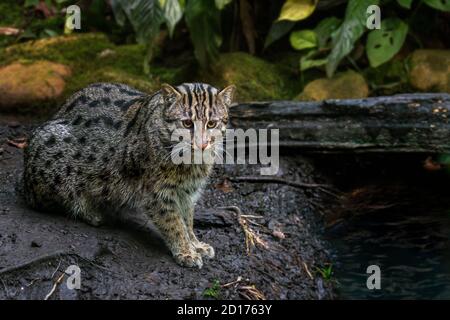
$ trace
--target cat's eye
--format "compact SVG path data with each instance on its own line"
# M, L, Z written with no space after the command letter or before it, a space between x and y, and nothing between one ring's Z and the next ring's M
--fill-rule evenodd
M218 122L216 121L208 121L207 126L207 128L211 128L209 129L216 127Z
M182 123L185 128L192 128L193 124L192 120L183 120Z

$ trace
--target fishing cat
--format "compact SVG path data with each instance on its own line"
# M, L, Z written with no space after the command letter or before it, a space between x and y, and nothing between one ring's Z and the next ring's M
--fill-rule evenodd
M198 240L193 231L193 220L194 206L212 168L212 164L174 164L170 156L174 144L170 135L177 129L186 129L194 135L194 131L201 130L200 139L193 138L187 147L193 150L216 150L220 142L211 138L211 129L225 131L228 120L228 109L233 101L235 86L229 86L220 91L210 85L199 83L188 83L175 87L165 84L154 94L148 95L122 84L98 83L89 86L72 95L52 119L35 129L25 150L23 188L26 201L33 207L40 210L63 210L93 225L100 225L107 217L125 208L137 209L145 213L159 230L177 262L184 266L201 268L203 264L202 257L214 258L214 249L209 245Z

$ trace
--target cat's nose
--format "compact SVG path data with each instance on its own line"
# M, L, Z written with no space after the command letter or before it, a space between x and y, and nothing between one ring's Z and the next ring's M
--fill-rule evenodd
M207 148L208 144L209 143L202 143L201 145L201 149L204 150Z

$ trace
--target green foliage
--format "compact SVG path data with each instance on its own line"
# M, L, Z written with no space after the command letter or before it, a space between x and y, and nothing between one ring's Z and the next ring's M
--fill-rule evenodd
M334 31L336 31L339 27L342 21L339 19L335 17L329 17L324 19L318 24L314 30L316 34L318 41L318 47L321 48L326 48L329 44L329 42Z
M167 26L170 35L172 36L176 26L180 21L184 15L186 23L189 29L192 42L193 43L196 57L202 67L208 66L211 62L217 58L222 41L220 29L220 11L233 0L218 0L214 1L206 0L188 0L184 1L174 0L112 0L111 3L117 23L123 26L128 18L136 34L137 42L148 44L148 52L144 66L144 70L149 71L148 64L152 57L155 40L163 23Z
M410 9L412 4L413 0L397 0L398 4L403 7L407 9Z
M221 287L219 280L214 280L213 284L211 287L204 290L203 295L205 298L209 298L220 299L220 295Z
M366 20L367 18L366 11L369 5L376 5L380 2L377 0L350 0L347 6L345 17L343 22L332 38L332 49L327 59L326 71L329 78L332 76L341 60L351 52L357 40L362 36L366 29Z
M323 52L329 50L330 43L332 34L336 31L341 23L341 20L335 17L329 17L324 19L317 25L315 29L308 32L312 32L315 34L316 44L311 50L300 58L300 70L303 71L311 68L323 66L323 65L327 64L328 60L327 58L323 56Z
M408 25L398 18L389 18L381 22L381 29L371 31L368 36L366 46L367 55L371 66L376 67L390 60L401 48L406 38L408 31Z
M292 31L297 22L307 19L316 12L318 0L285 0L276 5L267 6L267 10L257 18L252 14L260 12L264 5L249 2L250 9L256 9L243 14L238 2L230 9L233 0L93 0L77 2L83 9L83 32L91 30L101 31L111 35L116 43L131 43L134 36L137 42L145 47L144 64L144 72L149 73L149 65L157 45L165 42L165 33L161 33L161 28L167 28L170 38L179 39L187 26L197 62L205 69L217 61L222 43L229 44L228 48L234 51L245 47L244 40L254 48L259 49L260 30L270 25L264 44L264 49L291 32L289 40L294 49L301 51L299 65L301 72L310 68L325 68L328 76L332 76L341 63L347 58L357 70L360 62L366 65L363 48L371 67L377 67L392 59L399 52L409 32L412 40L419 42L426 26L430 31L443 30L443 27L423 22L429 19L430 15L416 15L420 5L430 13L430 8L446 12L450 11L450 0L388 0L382 2L378 0L350 0L345 4L346 10L343 17L332 17L328 14L316 24L315 28L309 27ZM18 37L0 35L0 43L9 43L32 39L52 37L62 34L65 20L63 9L74 2L69 0L26 0L18 2L9 0L4 0L13 10L0 4L0 18L2 26L14 27L20 30L24 29ZM368 6L380 3L383 7L382 30L367 30L366 25ZM110 6L114 14L115 20L107 19ZM271 25L267 18L277 15L277 19ZM396 10L401 11L403 21L397 18ZM227 23L221 23L223 9L227 9L223 15ZM420 22L420 31L413 27ZM221 28L225 26L228 30L222 34ZM240 27L236 27L236 22L241 19ZM15 23L17 14L21 23ZM445 15L436 13L439 19ZM3 12L9 11L7 18ZM301 25L311 25L301 21ZM5 20L14 22L5 24ZM363 36L367 32L367 39Z
M160 0L160 3L163 2L164 15L165 21L169 31L169 32L172 37L176 24L181 20L183 13L182 8L178 0Z
M153 55L155 39L159 32L161 26L165 20L164 12L160 5L160 2L156 0L112 0L111 4L118 24L124 25L127 18L132 25L136 35L136 40L140 43L147 44L147 53L144 62L144 71L147 75L149 72L149 62Z
M296 31L291 33L290 38L290 42L293 48L299 50L317 47L318 41L317 36L315 32L311 30L303 30L299 31Z
M329 281L331 280L333 275L333 271L332 264L329 264L325 266L320 268L316 268L317 272L321 275L324 280Z
M292 32L290 36L290 42L293 48L299 50L309 49L300 59L300 70L304 71L310 68L326 66L326 72L329 78L334 74L341 61L352 52L356 45L367 31L366 24L368 16L367 9L370 5L378 5L380 0L350 0L347 5L344 20L333 17L328 17L319 22L314 30L300 30ZM392 59L401 50L409 31L409 24L394 16L381 20L381 29L369 30L365 47L366 53L371 67L377 67ZM279 25L273 24L266 40L266 47L291 30L293 24ZM450 0L422 0L427 6L443 11L450 11ZM410 9L413 4L413 0L397 0L396 4L405 9Z
M215 0L215 4L218 9L221 10L225 8L225 6L226 6L234 0Z
M322 66L326 64L328 60L325 58L317 58L317 51L311 51L304 55L300 58L300 71L304 71L308 69Z
M272 25L269 31L265 41L264 48L266 48L274 42L282 37L290 31L294 26L297 21L305 19L311 15L314 11L316 7L318 1L314 0L286 0L282 8L278 18Z
M301 46L291 38L291 43L295 49L315 48L300 59L300 70L303 71L309 68L326 65L327 76L331 77L334 73L340 61L353 50L355 44L360 38L366 30L366 22L367 16L366 11L368 6L374 4L378 4L378 0L350 0L347 6L344 20L342 21L335 17L328 17L320 22L313 31L309 30L305 30L293 32L295 40L301 35L303 36L308 35L308 39L312 40L315 33L314 41L314 45L306 46L303 41ZM325 57L320 57L324 52L331 49L330 53Z
M285 35L290 31L291 31L295 24L295 21L283 20L281 21L277 21L273 23L269 31L265 41L264 48L266 48L279 39Z
M305 19L311 15L314 11L316 7L318 0L286 0L283 6L282 6L280 14L277 21L287 20L292 21L299 21Z
M424 3L429 6L437 10L448 12L450 11L450 0L423 0Z
M219 48L222 42L220 27L220 12L215 3L209 0L188 0L186 4L185 13L185 17L190 33L191 40L194 45L194 52L197 59L202 67L206 67L213 61L217 59L219 52Z

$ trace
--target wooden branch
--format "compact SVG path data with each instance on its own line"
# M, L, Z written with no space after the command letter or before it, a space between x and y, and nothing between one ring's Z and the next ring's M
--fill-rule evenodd
M328 100L317 102L283 101L244 103L230 109L231 123L234 128L279 129L280 146L300 148L306 151L321 152L376 152L441 153L450 152L450 94L404 94L399 95L361 99L337 100Z
M322 184L308 183L296 182L276 177L268 176L239 176L237 177L228 177L228 181L229 180L233 182L245 182L266 183L270 183L283 184L291 186L298 188L312 188L331 187L328 185Z
M291 181L282 178L269 176L241 176L237 177L229 177L228 179L233 182L240 182L263 183L271 183L282 184L301 189L316 188L321 191L334 197L338 198L339 196L338 191L332 191L326 189L332 189L332 186L324 184L306 183Z

